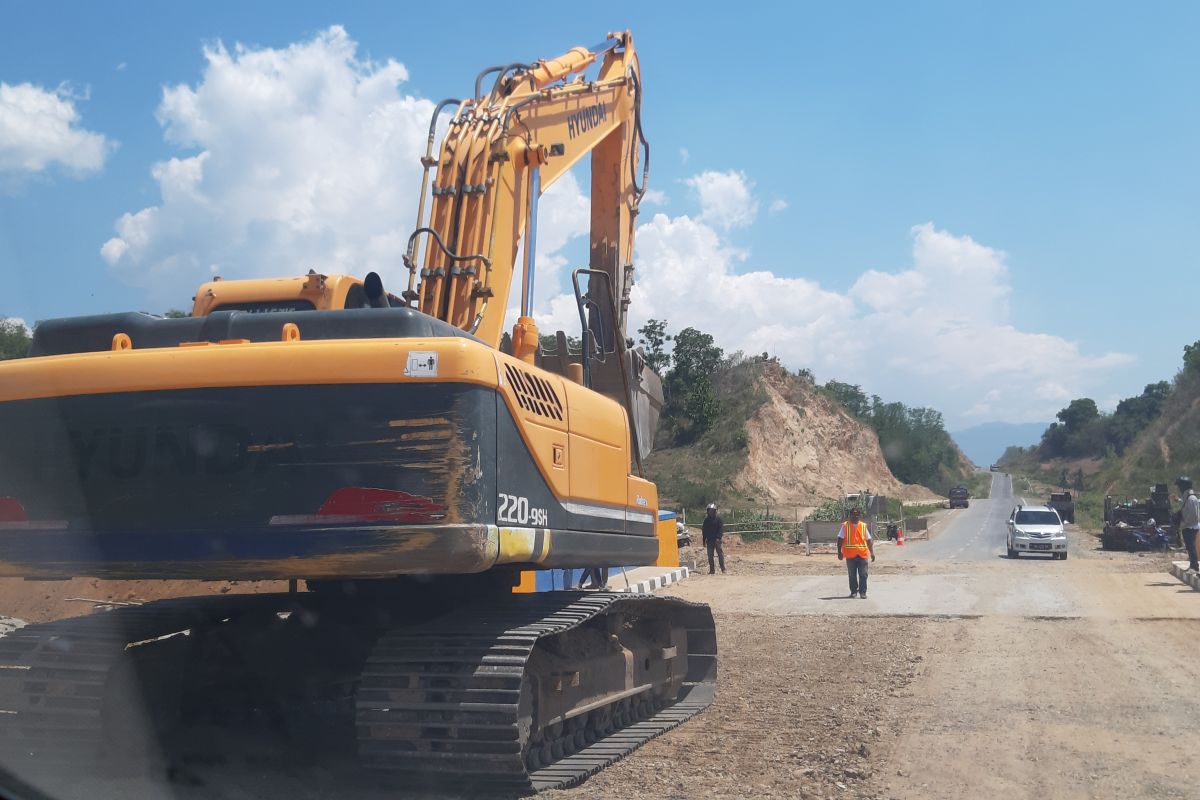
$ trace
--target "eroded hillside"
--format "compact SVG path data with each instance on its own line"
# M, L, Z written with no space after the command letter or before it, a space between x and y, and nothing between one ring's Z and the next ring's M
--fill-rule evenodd
M726 371L718 378L715 389L721 410L716 423L700 440L686 446L660 449L652 455L647 466L663 497L693 507L715 499L727 505L810 507L850 491L866 489L889 496L915 500L938 497L926 487L902 484L889 470L874 430L852 416L809 381L791 374L773 360L742 364Z

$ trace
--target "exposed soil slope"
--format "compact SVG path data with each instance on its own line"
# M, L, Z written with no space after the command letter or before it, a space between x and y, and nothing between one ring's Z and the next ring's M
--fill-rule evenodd
M938 497L924 487L904 484L894 477L887 465L874 431L849 415L833 401L774 365L765 365L758 379L768 399L746 424L748 451L746 462L735 480L737 486L769 497L773 504L789 506L815 505L823 499L862 489L892 497L912 500Z
M720 408L716 422L698 441L682 447L659 447L647 462L649 477L659 485L660 497L690 507L717 500L734 507L810 508L848 492L867 489L880 494L908 500L934 499L938 496L924 487L903 484L890 472L873 429L853 417L810 382L791 374L774 360L741 364L719 376L715 386Z

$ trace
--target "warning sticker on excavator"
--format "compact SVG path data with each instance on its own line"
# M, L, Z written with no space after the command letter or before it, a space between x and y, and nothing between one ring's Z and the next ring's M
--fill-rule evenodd
M406 366L404 372L405 377L416 377L420 378L437 377L438 373L438 352L414 351L408 353Z

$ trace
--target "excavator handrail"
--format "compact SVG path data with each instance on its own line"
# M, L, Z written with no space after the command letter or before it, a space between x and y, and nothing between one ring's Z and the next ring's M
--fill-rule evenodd
M585 310L589 305L596 307L599 312L599 303L588 295L582 294L579 279L580 273L592 273L592 270L577 269L572 272L572 283L581 325L581 356L585 387L591 388L590 361L594 359L601 363L606 363L606 356L602 343L596 341L596 336L588 322ZM604 318L601 314L598 324L600 328L601 338L603 338ZM593 352L598 352L600 356L594 356Z
M457 106L456 114L470 101L461 101L455 98L445 98L436 105L432 114L427 137L426 153L422 160L423 168L416 223L418 231L422 230L430 170L437 163L433 157L433 148L436 138L436 129L439 116L443 109L451 105ZM418 256L415 250L415 238L410 236L404 260L410 271L408 287L404 294L406 301L411 302L416 299L415 284L416 273L415 262Z
M542 189L548 188L582 158L592 157L593 240L592 267L608 270L616 297L624 297L632 260L633 221L646 188L649 149L641 119L639 67L631 33L619 30L592 47L576 47L555 58L493 65L479 72L443 138L437 161L426 152L417 226L438 231L441 247L426 250L419 238L412 240L410 281L421 310L465 330L474 330L487 343L499 346L506 304L489 302L488 297L506 297L522 268L517 259L522 241L533 237L531 174L538 170ZM444 253L482 253L492 265L487 274L450 276L435 268ZM414 273L423 266L435 270L423 280ZM615 325L623 327L623 305L620 300ZM443 101L431 121L430 132L435 131ZM428 187L436 170L430 205Z

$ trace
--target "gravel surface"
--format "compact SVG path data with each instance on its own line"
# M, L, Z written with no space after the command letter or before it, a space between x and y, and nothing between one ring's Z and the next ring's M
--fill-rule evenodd
M986 558L909 560L914 549L880 543L869 600L845 600L845 571L832 554L804 555L802 548L771 542L726 542L729 574L708 576L705 569L668 591L714 606L720 651L717 699L707 711L571 790L546 794L551 800L607 797L730 798L1200 797L1187 777L1194 772L1188 750L1200 709L1194 678L1200 623L1200 595L1165 573L1171 556L1100 551L1093 533L1070 526L1070 560ZM131 797L222 798L412 797L411 787L380 786L347 761L252 759L250 750L229 743L230 758L163 780L112 779L72 783L69 794L90 800ZM26 590L0 585L21 609L47 613L77 606L65 597L137 594L145 587L39 585ZM977 536L975 531L948 526L939 538ZM261 586L208 586L211 591L243 591Z
M766 798L825 797L882 798L872 784L880 759L901 724L893 699L907 687L922 659L919 650L921 620L876 618L775 617L739 614L717 614L721 659L717 700L706 712L669 734L645 745L632 757L605 770L575 789L550 794L552 798L616 797L636 785L650 796L677 798L761 797Z

